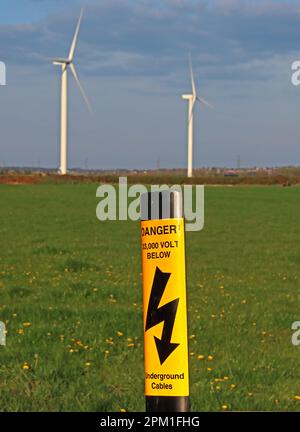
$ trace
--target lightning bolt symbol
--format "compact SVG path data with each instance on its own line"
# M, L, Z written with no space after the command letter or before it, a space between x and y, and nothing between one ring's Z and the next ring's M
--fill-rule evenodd
M148 308L146 322L146 331L160 323L164 322L161 340L155 336L154 337L161 366L170 355L180 344L178 343L170 343L179 301L179 297L161 307L159 305L171 274L171 273L162 272L157 266L156 269L151 291Z

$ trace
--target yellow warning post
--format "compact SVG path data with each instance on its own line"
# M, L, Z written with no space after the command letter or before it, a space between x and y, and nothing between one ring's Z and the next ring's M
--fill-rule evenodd
M186 411L188 405L189 385L187 318L186 278L185 259L185 240L184 221L183 217L171 217L162 219L141 220L142 265L143 275L143 300L145 383L146 404L150 410L161 411ZM162 203L164 194L158 202Z

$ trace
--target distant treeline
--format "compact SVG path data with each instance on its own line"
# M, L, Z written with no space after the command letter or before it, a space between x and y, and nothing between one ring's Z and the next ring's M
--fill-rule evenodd
M74 171L64 176L59 175L54 172L42 172L26 170L4 170L0 171L0 183L5 184L24 184L49 183L119 183L119 176L126 176L128 183L132 184L136 183L149 184L193 184L216 185L279 185L288 186L300 184L300 168L296 167L288 167L286 168L239 170L205 169L195 170L194 178L187 178L184 170L131 171L123 170L112 172L82 172Z

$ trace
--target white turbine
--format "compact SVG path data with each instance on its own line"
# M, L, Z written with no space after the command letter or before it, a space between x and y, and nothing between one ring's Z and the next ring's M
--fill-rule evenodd
M79 88L81 94L90 112L92 112L91 106L78 78L73 62L76 45L81 22L83 15L83 8L80 13L80 14L73 39L71 44L69 53L68 58L58 58L53 60L53 64L61 66L62 70L61 81L61 114L60 137L60 169L59 167L60 174L65 175L67 172L67 160L68 138L68 67L69 67Z
M195 83L192 66L191 59L190 62L190 70L192 89L192 94L182 94L182 98L189 101L188 110L188 149L187 162L188 160L187 167L187 177L191 178L193 175L193 116L194 108L196 101L198 101L203 104L212 108L210 104L202 98L198 97L197 94Z

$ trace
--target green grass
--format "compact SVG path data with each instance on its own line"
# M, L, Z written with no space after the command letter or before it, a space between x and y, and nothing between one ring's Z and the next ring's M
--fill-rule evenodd
M7 347L0 347L0 410L7 411L82 411L144 410L142 298L139 222L99 222L95 215L97 200L95 196L96 185L45 184L28 186L0 186L0 320L7 323ZM299 410L300 404L293 396L300 395L300 349L291 344L291 323L299 319L300 209L300 188L264 187L206 188L204 231L187 234L188 292L189 299L191 403L193 411L210 410L220 411L225 404L231 410ZM31 367L27 370L22 368L26 361ZM198 359L199 354L206 357L202 360Z

